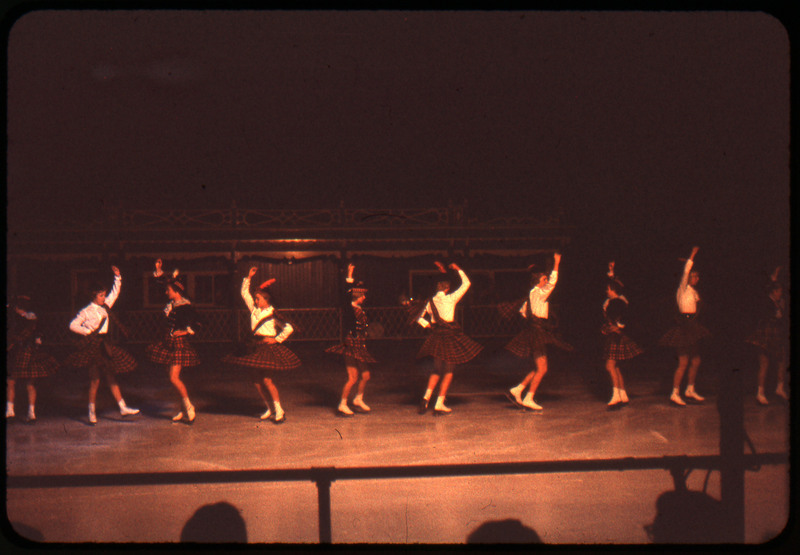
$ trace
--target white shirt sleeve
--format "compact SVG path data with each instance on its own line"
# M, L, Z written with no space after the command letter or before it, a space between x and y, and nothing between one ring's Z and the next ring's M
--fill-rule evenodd
M71 331L80 335L88 335L91 330L89 330L83 326L87 319L87 315L86 308L83 308L77 315L70 323L69 328Z
M685 291L688 285L688 277L690 272L693 265L693 259L688 259L685 264L678 290L679 294L684 291Z
M547 283L542 290L549 294L554 288L557 282L558 278L558 272L555 270L553 270L550 275Z
M112 289L106 297L106 301L105 303L108 307L112 307L119 295L121 287L121 282L122 280L121 275L115 275L114 282Z
M251 281L249 277L245 277L243 280L241 290L241 295L249 311L251 312L255 309L254 301L250 293L250 283Z
M293 328L290 323L286 322L280 334L275 337L276 341L279 343L281 343L289 337L293 331Z
M461 284L459 288L455 291L449 295L454 303L459 301L467 291L470 287L471 283L464 271L459 269L458 273L461 279Z

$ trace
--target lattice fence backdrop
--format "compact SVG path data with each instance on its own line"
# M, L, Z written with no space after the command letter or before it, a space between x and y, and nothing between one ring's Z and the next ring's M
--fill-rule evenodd
M307 309L283 309L279 311L296 329L292 341L334 341L340 338L341 317L338 308L311 308ZM245 339L250 333L249 313L245 310L217 309L197 309L204 326L193 340L204 343L226 343ZM496 337L513 335L522 327L521 318L515 314L509 319L501 317L496 305L465 306L458 314L459 320L466 333L475 337ZM404 307L370 307L365 309L378 339L411 339L424 337L428 332L420 326L408 322L410 316ZM126 342L148 344L160 339L164 331L163 313L159 310L139 310L135 311L120 311L118 317L127 330ZM39 327L46 343L55 345L72 343L74 338L68 328L72 315L64 312L40 314ZM110 334L115 339L120 336L119 327L112 323Z

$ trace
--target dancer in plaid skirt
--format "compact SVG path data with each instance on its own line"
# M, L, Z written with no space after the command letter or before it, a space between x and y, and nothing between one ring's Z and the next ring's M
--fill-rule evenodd
M297 355L282 343L294 332L291 324L281 319L272 305L268 288L275 282L274 278L261 284L253 297L250 292L251 279L258 270L253 266L242 282L241 295L250 312L252 335L252 341L249 352L238 356L228 355L223 358L223 362L248 368L252 370L253 383L266 406L266 410L260 417L261 421L272 418L272 412L267 395L268 390L275 409L273 423L280 424L285 422L286 417L279 398L279 392L274 382L273 373L299 367L301 362Z
M695 287L699 281L699 274L696 270L692 270L695 256L700 248L695 246L692 250L690 257L686 260L676 296L677 304L679 312L677 325L669 330L659 341L659 345L675 347L678 358L678 365L673 376L673 390L669 400L675 405L682 407L686 405L679 392L683 376L688 366L689 370L685 397L701 403L705 398L699 395L695 390L695 382L701 360L699 352L699 341L710 335L709 331L697 321L697 317L700 297Z
M614 274L614 261L609 263L609 280L606 287L607 298L603 305L605 322L600 331L604 336L604 354L605 366L611 378L613 391L611 399L608 405L608 409L617 409L629 402L625 388L624 381L617 361L627 360L636 356L643 352L640 346L623 333L624 323L624 315L628 306L628 301L622 293L622 284Z
M37 332L37 317L30 309L30 297L20 295L14 298L8 310L7 318L8 322L7 331L7 399L6 418L14 418L15 388L17 379L25 381L28 397L28 411L26 421L33 424L36 420L35 407L37 393L35 383L37 379L55 374L60 365L53 356L41 351L42 338Z
M560 339L553 331L549 321L549 305L548 298L553 291L557 282L561 253L554 253L554 265L549 277L545 273L537 272L532 277L531 282L534 286L529 293L529 297L524 303L519 312L529 321L528 327L512 339L505 348L521 358L531 358L535 361L536 369L528 373L518 385L510 389L506 394L510 401L521 407L541 412L542 407L534 401L536 391L548 369L547 360L547 345L551 344L566 350L572 350L572 346ZM523 399L522 394L527 386L530 389Z
M759 362L758 377L757 402L762 405L769 404L764 392L766 376L770 361L777 365L777 381L776 394L787 401L789 397L785 390L784 381L787 366L788 342L789 333L787 307L783 293L783 287L778 280L779 266L772 274L766 297L762 302L759 311L757 328L747 337L745 341L759 348L758 358Z
M434 408L434 416L449 414L452 410L444 404L447 393L452 382L455 366L470 361L482 350L482 346L464 334L460 327L455 321L455 310L457 304L472 284L462 269L454 263L449 264L449 268L456 271L460 277L461 285L451 293L452 281L441 262L435 262L442 275L437 283L437 293L427 302L423 311L417 322L424 327L431 327L432 331L417 354L417 358L431 356L434 360L434 370L429 377L428 384L419 408L419 413L424 414L427 410L430 399L441 377L439 393Z
M343 355L348 376L347 380L343 388L337 412L339 416L351 417L354 413L347 404L350 390L358 382L357 393L353 400L354 409L361 413L368 413L371 409L363 400L366 384L371 376L367 364L377 362L368 351L365 343L368 333L369 322L362 305L366 298L367 290L361 282L355 283L353 276L355 265L351 263L348 267L345 289L342 299L342 343L328 348L325 352Z
M126 351L108 340L107 335L109 324L109 312L119 295L122 281L120 269L113 265L114 285L109 293L104 286L97 284L91 289L92 302L80 311L71 322L69 327L71 331L81 336L79 350L68 357L65 363L70 366L88 368L90 377L88 416L89 423L93 426L97 422L95 405L101 372L104 376L113 396L117 402L122 416L139 414L139 409L128 408L122 396L115 375L133 371L137 365L135 359Z
M200 360L195 350L189 342L188 338L196 333L200 326L199 319L190 301L185 295L185 287L178 279L178 270L174 271L171 277L167 277L162 270L162 260L158 259L155 263L154 279L164 287L169 301L164 309L166 328L165 337L158 342L147 346L146 351L149 359L156 364L164 364L168 367L170 381L180 396L183 408L172 419L175 423L185 419L190 425L196 419L196 410L189 398L187 389L179 374L183 368L200 365Z

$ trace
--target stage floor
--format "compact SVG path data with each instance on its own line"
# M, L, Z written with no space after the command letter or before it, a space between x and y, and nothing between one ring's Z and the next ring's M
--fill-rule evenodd
M718 385L727 370L705 362L697 385L707 402L678 409L668 402L671 360L644 356L624 367L631 404L618 411L606 411L609 386L601 366L590 371L568 356L551 356L551 368L535 398L545 408L540 414L517 409L505 399L504 390L520 381L526 369L511 357L489 352L457 372L447 403L454 411L443 418L416 413L428 371L396 345L378 349L384 362L375 366L365 397L373 412L343 419L334 412L346 374L339 361L318 354L318 346L294 346L305 366L276 379L288 420L282 426L257 419L264 406L247 378L209 363L183 372L198 414L194 425L170 422L179 405L163 370L143 364L137 372L120 378L127 404L142 409L139 416L121 418L107 390L100 389L97 426L86 423L85 378L70 370L42 384L36 425L24 424L25 391L18 390L17 418L6 426L6 462L8 475L27 475L376 466L599 459L677 455L713 455L719 453ZM655 522L657 497L674 489L671 475L665 469L501 476L334 481L331 491L333 543L463 543L476 540L475 532L488 522L496 541L562 543L650 543L647 527ZM45 542L177 542L186 523L200 506L221 502L233 504L243 519L248 543L305 543L318 541L317 490L312 482L284 482L267 484L222 484L7 490L7 517L22 536ZM771 465L746 474L745 542L758 544L778 535L787 523L789 508L789 465ZM758 406L746 380L744 411L745 430L757 452L789 452L789 406L776 397L768 407ZM720 499L720 473L694 470L687 479L687 488ZM245 539L220 532L219 539Z

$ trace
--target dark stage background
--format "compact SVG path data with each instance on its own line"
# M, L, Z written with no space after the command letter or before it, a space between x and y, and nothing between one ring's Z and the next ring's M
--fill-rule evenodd
M671 310L682 262L695 244L701 246L697 261L708 318L723 333L740 329L774 266L789 263L789 39L780 20L765 12L611 12L525 11L485 12L109 10L33 10L8 17L8 198L10 232L18 222L47 222L66 216L79 221L111 205L127 208L207 208L231 206L296 209L347 206L374 209L434 206L467 200L470 211L485 217L562 214L575 233L563 254L561 281L552 300L563 310L565 333L596 333L606 261L615 259L641 330L660 327Z

